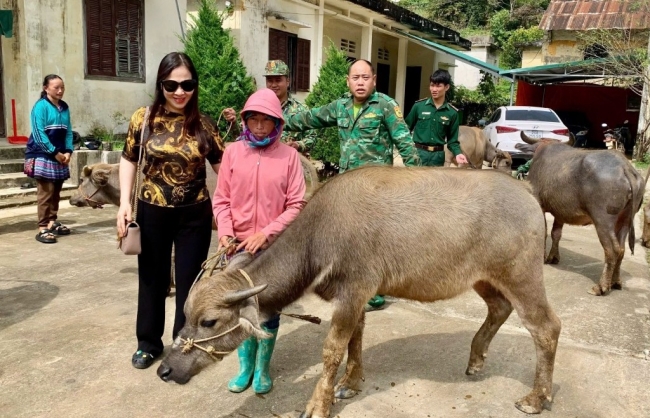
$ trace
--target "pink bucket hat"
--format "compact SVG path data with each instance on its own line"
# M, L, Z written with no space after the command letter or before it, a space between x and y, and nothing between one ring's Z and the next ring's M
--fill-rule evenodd
M250 96L246 102L244 107L240 114L243 121L245 112L256 112L268 115L281 120L283 126L285 121L284 121L281 104L275 93L271 90L267 88L264 88L257 91Z

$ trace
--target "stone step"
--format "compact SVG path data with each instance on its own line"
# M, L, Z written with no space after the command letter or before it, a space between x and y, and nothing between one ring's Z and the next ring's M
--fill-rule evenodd
M37 203L36 188L24 189L17 187L15 188L4 189L0 190L0 209L4 209L8 208L33 205ZM68 200L77 189L76 185L64 182L61 194L61 201Z
M0 190L12 188L19 188L23 185L28 183L35 187L37 182L34 179L27 177L24 173L20 172L13 172L11 173L4 173L0 174Z
M24 159L26 146L22 145L2 145L0 148L0 160L5 160Z
M0 159L0 173L13 173L22 172L24 165L24 159L10 159L4 160Z

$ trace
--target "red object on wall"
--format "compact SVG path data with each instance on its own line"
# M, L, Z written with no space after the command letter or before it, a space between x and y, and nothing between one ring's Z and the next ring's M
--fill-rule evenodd
M15 110L15 99L12 99L12 117L13 135L7 137L8 142L12 144L25 144L29 141L27 136L18 136L17 133L16 108Z
M538 106L550 108L556 111L579 111L584 113L591 124L589 137L594 141L603 137L601 123L607 123L610 128L615 127L627 120L629 121L629 126L632 139L636 137L639 115L639 111L627 111L628 96L636 94L629 90L616 87L610 87L587 83L575 84L568 83L542 86L533 85L519 80L517 88L517 95L515 104L521 106Z

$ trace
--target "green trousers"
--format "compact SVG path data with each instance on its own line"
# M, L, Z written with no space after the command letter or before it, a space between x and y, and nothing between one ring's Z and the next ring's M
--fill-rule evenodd
M418 154L419 154L422 166L426 166L439 167L444 166L445 158L445 151L436 151L432 152L420 149L417 149Z

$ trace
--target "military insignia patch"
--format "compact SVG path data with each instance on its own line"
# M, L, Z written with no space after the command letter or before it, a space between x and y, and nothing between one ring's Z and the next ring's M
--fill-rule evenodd
M399 119L403 119L403 115L399 107L400 106L395 106L394 109L394 111L396 115Z
M445 120L445 121L449 120L449 118L445 116L441 116L441 120Z

